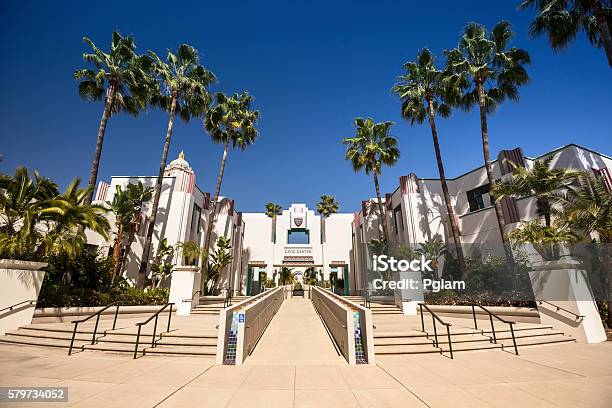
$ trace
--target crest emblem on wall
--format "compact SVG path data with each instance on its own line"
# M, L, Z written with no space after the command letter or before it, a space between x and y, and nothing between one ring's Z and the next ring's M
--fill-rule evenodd
M302 225L303 219L302 217L295 217L294 220L294 224L298 227L300 227Z

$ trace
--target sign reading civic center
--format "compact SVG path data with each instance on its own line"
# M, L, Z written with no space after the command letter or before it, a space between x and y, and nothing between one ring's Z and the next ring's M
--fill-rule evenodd
M284 254L289 255L312 255L313 252L312 247L285 247L284 250Z

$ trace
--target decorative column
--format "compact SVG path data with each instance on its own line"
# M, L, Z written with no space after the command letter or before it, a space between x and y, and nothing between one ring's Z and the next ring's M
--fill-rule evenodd
M169 302L174 303L176 307L176 314L179 316L189 316L192 309L196 307L199 303L200 294L193 296L196 291L200 290L201 276L199 272L199 267L195 266L176 266L172 272L171 277L170 291L169 298Z
M580 262L571 258L566 258L561 260L545 261L535 266L529 273L534 294L542 324L550 325L555 329L562 331L567 335L574 337L578 342L589 343L594 343L606 341L606 334L595 302L589 286L587 273L581 266Z

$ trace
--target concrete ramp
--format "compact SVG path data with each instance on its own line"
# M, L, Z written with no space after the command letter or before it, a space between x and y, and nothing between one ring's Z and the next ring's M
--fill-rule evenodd
M336 364L345 365L346 362L343 357L338 355L334 346L310 300L301 298L288 298L283 304L269 325L252 354L246 361L245 365L297 365L320 364Z

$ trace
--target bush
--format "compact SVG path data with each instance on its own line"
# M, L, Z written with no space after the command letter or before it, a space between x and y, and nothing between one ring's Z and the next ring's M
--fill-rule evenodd
M109 304L116 303L123 305L158 305L168 303L169 290L164 288L148 289L143 289L135 287L118 287L103 291L99 291L94 289L78 288L72 288L61 285L47 285L42 288L37 305L37 307L80 307L105 306Z
M113 262L111 257L100 257L96 249L92 248L84 248L73 260L64 255L54 256L49 257L44 281L42 285L37 307L78 307L103 306L114 303L125 305L155 305L167 303L169 295L168 289L143 289L129 286L125 279L118 277L112 285L112 270Z

